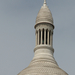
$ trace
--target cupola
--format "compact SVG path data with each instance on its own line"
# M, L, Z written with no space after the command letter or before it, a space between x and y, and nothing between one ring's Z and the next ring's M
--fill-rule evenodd
M53 18L51 12L46 4L46 0L44 0L44 4L43 5L38 13L37 18L36 16L36 21L35 28L37 24L42 23L49 23L53 25L54 27L53 22Z
M46 4L46 0L44 0L44 3L39 12L36 19L35 29L36 41L36 45L34 49L34 56L28 67L21 71L18 75L69 75L67 73L60 68L59 67L57 63L54 58L53 53L54 53L53 44L53 32L54 28L52 15L49 9Z

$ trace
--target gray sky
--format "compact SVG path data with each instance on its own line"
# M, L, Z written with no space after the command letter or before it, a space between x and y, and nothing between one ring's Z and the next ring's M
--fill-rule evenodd
M35 46L35 28L34 30L35 21L37 14L43 4L43 0L0 0L0 75L16 75L22 70L28 66L34 55L33 50ZM53 40L54 40L53 44L55 51L54 56L56 60L60 67L64 70L70 75L74 75L75 73L75 0L47 0L47 4L51 11L53 16L55 28L54 31L54 35Z

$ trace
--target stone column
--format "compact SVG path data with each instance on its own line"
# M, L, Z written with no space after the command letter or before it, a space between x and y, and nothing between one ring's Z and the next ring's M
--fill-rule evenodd
M37 34L38 35L36 30L36 44L37 46L37 42L38 40L37 37L38 38Z
M39 44L39 29L38 31L38 46Z
M42 28L41 30L41 45L43 40L42 37Z
M48 37L47 42L49 46L49 29L48 31Z
M51 47L51 31L49 31L49 41Z
M46 30L44 28L44 44L46 44Z
M53 47L53 31L51 31L50 42L51 47Z

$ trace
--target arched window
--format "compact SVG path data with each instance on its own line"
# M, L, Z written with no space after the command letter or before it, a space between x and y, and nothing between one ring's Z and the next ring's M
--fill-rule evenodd
M41 44L41 30L39 30L39 44Z
M44 28L43 30L42 33L43 31L42 38L42 44L44 44Z
M46 44L48 44L48 28L46 31Z

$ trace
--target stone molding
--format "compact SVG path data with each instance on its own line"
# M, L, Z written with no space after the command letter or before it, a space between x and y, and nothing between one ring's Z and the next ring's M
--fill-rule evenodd
M54 49L49 45L38 45L34 48L34 52L39 49L44 49L42 48L47 49L48 49L52 51L54 54Z

